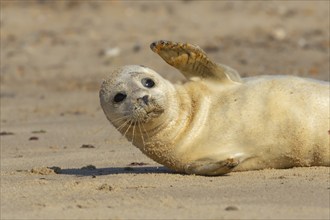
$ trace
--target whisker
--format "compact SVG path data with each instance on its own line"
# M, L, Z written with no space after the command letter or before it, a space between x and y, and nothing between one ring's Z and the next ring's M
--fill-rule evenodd
M124 134L123 136L123 128L124 130L127 125L128 127L127 129L129 129L129 126L128 126L130 121L129 120L128 118L121 126L116 129L121 133L122 136L119 138L122 140L126 138Z
M140 131L143 144L144 148L145 146L145 142L144 138L143 133L141 130L141 126L139 121L138 123L138 127Z
M124 123L117 128L117 130L121 132L122 133L121 129L125 128L125 126L129 123L129 119L127 119Z
M126 137L126 134L129 130L130 129L133 122L134 121L131 121L128 127L123 136Z
M148 138L149 139L150 139L149 135L146 129L145 128L143 123L141 123L142 127L144 130L144 131L146 134Z
M135 129L136 125L135 127L135 122L133 122L133 131L131 143L132 142L134 141Z
M113 120L111 120L112 124L113 122L117 122L117 121L129 118L129 116L124 116L117 118Z

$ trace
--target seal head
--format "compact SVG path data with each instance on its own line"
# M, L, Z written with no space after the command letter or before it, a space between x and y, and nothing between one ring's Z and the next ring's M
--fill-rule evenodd
M169 83L154 71L146 67L135 65L131 65L127 66L124 66L114 71L102 84L99 95L102 108L109 121L122 133L128 133L134 126L138 126L141 130L143 125L143 129L150 129L158 125L157 119L161 117L166 110L168 105L169 99L166 93L171 87L171 84Z

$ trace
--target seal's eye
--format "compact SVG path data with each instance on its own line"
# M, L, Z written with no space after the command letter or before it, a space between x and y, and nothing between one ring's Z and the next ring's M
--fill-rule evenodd
M117 103L121 102L128 96L126 94L122 93L117 93L114 97L113 101Z
M141 82L144 87L151 88L155 86L155 83L152 79L148 78L143 78L141 81Z

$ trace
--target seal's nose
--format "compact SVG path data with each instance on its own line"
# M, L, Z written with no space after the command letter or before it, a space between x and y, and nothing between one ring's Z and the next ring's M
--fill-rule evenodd
M138 98L138 100L142 100L144 103L144 104L148 105L149 101L149 97L150 96L146 95L140 98Z

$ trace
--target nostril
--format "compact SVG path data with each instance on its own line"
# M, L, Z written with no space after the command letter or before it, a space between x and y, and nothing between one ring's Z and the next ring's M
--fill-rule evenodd
M138 99L142 99L143 103L144 102L147 106L149 102L149 97L150 96L146 95L141 98Z

